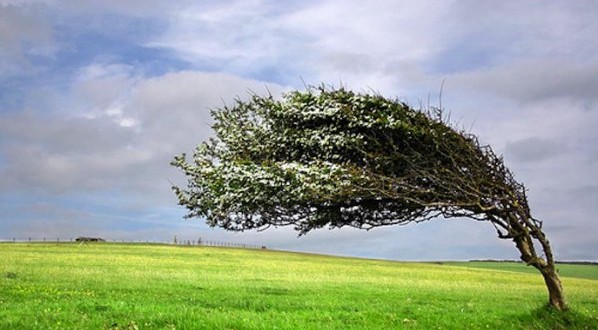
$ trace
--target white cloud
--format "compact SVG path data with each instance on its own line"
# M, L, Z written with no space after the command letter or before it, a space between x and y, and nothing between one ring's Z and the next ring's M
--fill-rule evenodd
M1 115L0 134L5 142L0 147L7 160L2 169L2 175L8 178L0 187L5 191L12 189L29 189L33 186L42 191L65 193L73 193L86 189L94 191L110 189L122 189L140 194L144 193L161 195L170 194L168 183L170 161L175 154L192 151L197 144L211 135L209 110L231 102L234 98L248 96L250 90L264 94L266 90L266 84L225 74L213 74L197 72L182 72L151 78L122 75L122 70L111 70L95 67L93 71L101 74L85 74L85 79L75 76L72 97L79 102L77 108L80 112L59 112L48 118L43 115L45 109L37 109L32 112ZM269 89L278 94L282 87L270 84ZM148 186L158 191L147 191Z
M130 65L119 64L109 63L93 63L79 69L76 75L76 83L79 83L106 78L130 77L134 71L134 68Z
M372 60L385 62L394 61L418 61L425 60L442 45L436 43L438 36L434 27L446 14L448 8L447 3L442 3L422 1L414 2L379 1L370 2L348 1L325 1L305 7L284 18L284 26L289 30L296 31L306 36L310 42L309 50L317 50L319 54L334 53L365 54L372 56Z
M183 71L145 80L136 85L136 90L127 108L139 117L145 140L152 141L152 148L161 152L176 153L192 150L196 144L211 135L211 121L210 110L229 104L237 97L246 99L252 93L265 94L270 90L274 95L279 94L283 87L273 84L245 79L229 74L207 73L188 71Z
M545 220L549 235L564 257L584 255L579 250L593 244L590 233L598 229L591 221L597 207L583 196L593 196L598 179L595 173L598 158L597 113L598 42L593 40L598 24L593 16L598 9L595 1L556 2L404 1L310 1L291 4L264 0L223 2L213 1L0 1L0 84L0 132L0 191L9 194L15 191L51 200L52 196L86 196L87 214L73 205L62 207L50 203L27 218L32 222L46 211L69 219L64 228L88 218L95 223L108 223L111 215L131 224L134 220L124 208L97 196L117 193L137 210L175 204L167 181L183 179L168 164L174 154L188 151L211 134L209 109L248 95L247 91L265 92L264 80L277 82L268 86L275 96L288 84L302 88L301 77L309 84L328 83L400 97L414 104L439 90L441 81L446 78L443 102L463 127L470 128L504 156L518 179L528 184L534 214ZM484 225L443 223L361 232L352 230L320 231L298 241L289 229L235 235L216 230L210 232L216 237L245 237L277 247L324 252L417 259L511 255ZM190 230L205 233L205 225L174 220L176 224L157 223L145 213L140 221L159 227L155 232ZM110 230L109 226L91 225L73 228L89 228L120 237L152 234L152 228ZM93 205L97 198L122 213L105 216ZM175 68L173 57L187 62L185 69ZM160 75L145 70L145 65L160 67ZM452 236L472 238L462 244ZM583 244L576 246L575 233ZM21 83L17 78L35 78ZM417 246L435 246L430 251Z
M183 59L189 62L247 76L259 76L262 70L275 67L276 79L299 85L301 77L314 84L321 82L332 83L344 82L359 88L371 87L377 90L396 92L399 87L406 86L416 70L415 66L428 60L442 48L446 33L436 30L437 21L446 21L448 5L435 2L413 2L377 1L365 3L354 1L346 2L330 1L307 3L298 6L274 5L264 1L239 1L232 4L199 9L192 7L177 11L167 31L146 45L171 49Z

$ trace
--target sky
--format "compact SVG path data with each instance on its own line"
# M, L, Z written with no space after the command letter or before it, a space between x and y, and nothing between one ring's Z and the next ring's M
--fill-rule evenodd
M464 219L437 219L419 224L378 228L368 231L353 229L322 229L300 237L290 228L232 233L206 226L202 219L184 220L185 208L178 206L170 186L186 182L183 175L169 165L174 155L192 152L195 146L212 135L210 111L252 94L277 94L321 83L398 98L416 107L442 105L456 127L471 131L503 157L518 181L525 183L533 216L541 220L558 260L598 260L598 40L598 2L591 0L534 1L331 0L279 1L255 0L221 1L95 0L0 0L0 239L69 239L79 236L96 236L111 240L172 241L175 235L181 240L205 240L262 245L275 249L397 260L519 259L513 242L498 239L491 224Z

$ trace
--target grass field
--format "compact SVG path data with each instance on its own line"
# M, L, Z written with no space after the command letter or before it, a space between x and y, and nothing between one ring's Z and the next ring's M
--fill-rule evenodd
M503 271L510 271L534 274L538 274L538 271L532 267L520 262L448 262L444 264L450 265L498 270ZM598 265L569 264L565 263L559 264L557 262L557 268L560 276L567 277L586 278L584 279L598 280Z
M120 244L46 244L0 243L0 329L437 329L598 329L598 281L567 276L562 278L572 311L560 313L544 308L547 294L540 275L460 266L395 262L310 255L275 251L173 246Z

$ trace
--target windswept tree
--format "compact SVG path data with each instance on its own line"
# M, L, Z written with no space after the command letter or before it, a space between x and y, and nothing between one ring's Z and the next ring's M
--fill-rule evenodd
M188 218L205 218L209 225L234 231L291 225L303 235L315 228L348 226L365 229L383 226L421 222L438 217L451 218L469 218L490 223L495 229L499 238L513 240L524 262L538 269L544 278L549 294L549 305L559 310L567 309L564 293L555 267L555 261L549 242L542 229L542 222L532 217L523 184L516 181L511 172L489 146L481 145L475 136L454 128L443 119L440 111L418 111L397 100L339 89L321 87L287 93L280 99L255 95L247 103L239 100L233 105L213 111L215 137L199 145L195 151L192 162L188 162L184 154L175 157L171 164L184 172L188 180L187 187L173 187L180 204L188 208Z

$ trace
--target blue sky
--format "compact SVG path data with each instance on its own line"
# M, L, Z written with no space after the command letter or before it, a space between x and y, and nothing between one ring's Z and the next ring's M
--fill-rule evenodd
M598 44L596 40L598 4L594 1L298 1L98 1L2 0L0 6L0 239L53 238L67 239L81 235L137 240L203 239L255 244L281 249L403 260L429 260L499 258L517 259L518 255L511 242L497 239L491 225L467 220L436 220L414 226L379 228L368 232L351 229L317 231L300 238L289 227L261 232L231 233L209 228L201 221L182 220L185 210L177 206L169 182L181 183L185 179L167 164L175 154L192 151L194 146L211 135L209 110L252 92L276 94L308 84L324 83L362 91L373 90L415 105L438 104L439 87L445 80L442 103L457 126L471 130L501 154L518 179L527 185L533 214L542 221L559 260L598 260L598 174Z

